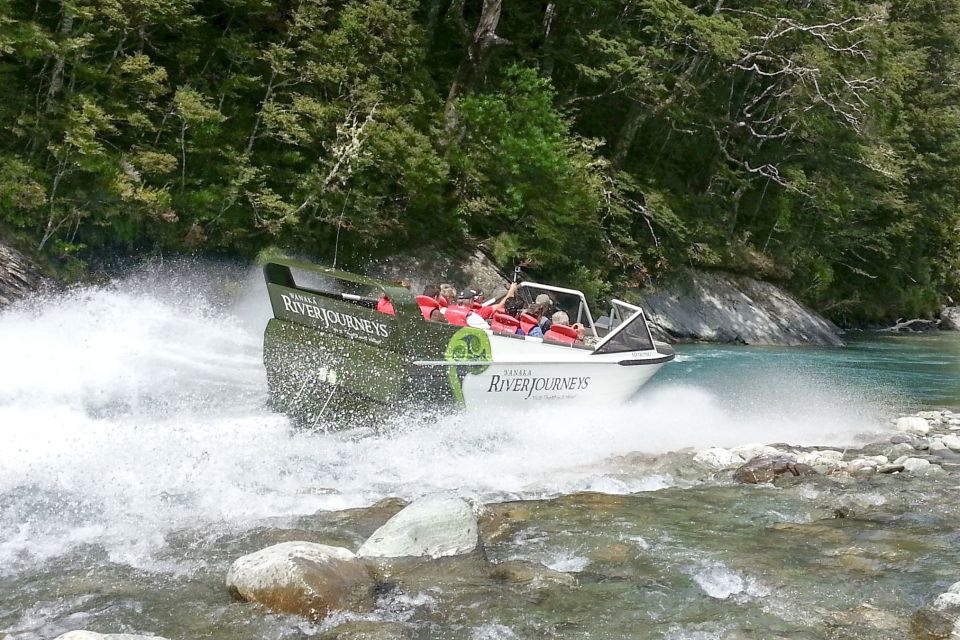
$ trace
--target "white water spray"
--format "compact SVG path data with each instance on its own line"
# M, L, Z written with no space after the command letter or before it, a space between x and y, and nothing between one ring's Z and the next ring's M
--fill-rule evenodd
M549 496L583 489L619 493L658 489L674 483L669 475L617 457L633 452L662 452L681 448L790 440L796 443L843 442L865 427L862 406L814 379L792 376L760 381L736 403L689 384L661 386L644 394L636 404L620 407L545 407L524 413L483 411L436 416L403 414L387 425L330 433L293 430L286 419L266 408L266 383L259 350L270 307L258 273L192 265L146 269L115 283L32 300L0 313L0 438L0 573L16 573L34 563L52 560L88 543L103 548L113 561L147 569L171 570L159 560L168 533L192 528L210 535L255 527L267 520L368 504L387 496L413 497L442 489L482 499Z

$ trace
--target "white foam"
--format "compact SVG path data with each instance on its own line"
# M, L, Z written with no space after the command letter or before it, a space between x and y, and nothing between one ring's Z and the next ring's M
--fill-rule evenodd
M337 433L294 431L283 417L265 409L266 387L260 352L263 327L269 312L260 276L191 266L185 270L148 268L114 284L35 299L0 314L0 483L0 571L13 572L87 544L101 545L113 560L146 569L169 570L169 563L157 557L169 533L186 528L202 529L209 534L251 527L265 519L366 505L386 496L413 498L433 491L452 490L484 500L549 496L581 490L628 493L672 486L672 477L640 465L609 465L610 458L636 451L661 452L689 446L727 446L753 440L834 441L847 439L863 425L855 409L838 409L840 395L795 382L775 393L765 386L756 390L767 406L747 403L738 409L692 384L666 386L642 395L637 404L621 407L544 407L522 414L491 410L435 416L403 414L390 425Z

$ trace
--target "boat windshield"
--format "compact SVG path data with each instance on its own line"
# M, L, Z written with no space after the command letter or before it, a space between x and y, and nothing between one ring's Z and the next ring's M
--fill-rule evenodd
M610 333L597 345L596 353L613 353L654 350L655 348L644 313L641 308L619 300L612 300L611 321Z
M524 305L528 307L544 294L549 298L547 317L558 311L565 311L571 323L578 323L583 325L586 335L591 336L598 336L590 310L583 293L577 290L524 281L518 285L518 296L524 301Z

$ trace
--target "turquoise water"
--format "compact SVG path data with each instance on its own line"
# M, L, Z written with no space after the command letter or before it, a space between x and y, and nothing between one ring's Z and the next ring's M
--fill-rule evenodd
M841 348L750 347L707 345L677 345L678 361L662 371L651 385L651 389L674 384L695 384L733 402L756 401L758 390L768 387L770 396L795 393L797 384L806 383L815 388L841 389L852 399L876 403L895 411L907 411L925 408L960 408L960 333L933 332L911 335L864 333L853 333L847 336L848 346Z

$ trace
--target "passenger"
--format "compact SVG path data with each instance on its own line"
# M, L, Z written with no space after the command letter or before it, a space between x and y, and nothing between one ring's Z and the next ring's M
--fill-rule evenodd
M472 310L472 303L477 294L473 289L466 289L457 294L453 294L455 303L443 309L444 315L453 314L461 314L465 316L466 326L482 329L489 329L490 325L484 318ZM443 288L441 286L441 293Z
M500 301L495 304L483 306L475 311L485 320L489 321L496 313L504 311L507 301L513 299L516 293L518 287L517 283L512 283L505 296ZM479 296L480 292L475 292L474 298Z
M440 291L438 299L440 302L441 306L445 307L449 304L455 304L457 293L456 288L450 284L440 284Z
M523 301L517 298L511 298L505 301L503 312L504 313L518 320L523 311ZM521 336L527 335L521 326L517 326L514 334Z
M440 287L435 284L429 284L424 287L422 295L432 299L433 300L439 302L440 292ZM429 320L446 323L446 319L440 308L433 308L429 313Z
M585 329L581 323L575 323L571 324L567 313L561 310L554 313L551 319L553 325L567 326L575 330L577 334L577 341L582 342L585 335Z
M525 312L538 320L537 324L532 327L526 334L533 337L544 338L544 333L540 325L542 318L546 311L545 306L534 302Z
M552 324L551 313L555 304L548 294L542 293L537 296L535 300L535 304L540 305L543 310L540 319L539 326L542 332L547 332Z

